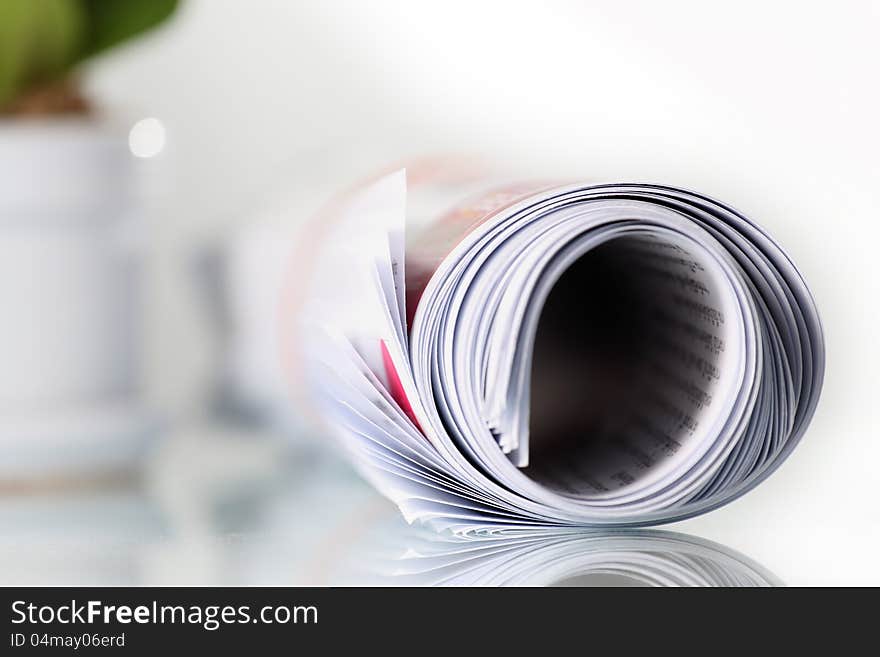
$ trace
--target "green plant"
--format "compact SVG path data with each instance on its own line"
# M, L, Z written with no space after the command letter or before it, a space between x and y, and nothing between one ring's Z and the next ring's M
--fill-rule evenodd
M161 23L174 12L178 0L0 0L0 110L7 108L18 98L36 88L65 80L80 62Z

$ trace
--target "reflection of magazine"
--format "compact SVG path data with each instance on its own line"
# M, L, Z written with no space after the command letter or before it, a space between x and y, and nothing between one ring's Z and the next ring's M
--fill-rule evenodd
M598 532L570 529L510 531L464 538L420 531L412 531L404 553L377 566L376 583L392 585L443 586L714 586L736 587L779 586L782 582L766 569L747 557L717 543L673 532L648 530Z
M399 505L405 516L460 531L487 523L610 525L665 522L703 512L733 499L769 475L794 448L811 418L819 396L824 366L823 336L812 299L792 263L768 235L730 207L694 193L663 186L628 184L495 186L449 207L416 236L405 235L407 182L403 171L382 178L341 202L315 251L301 339L318 400L366 477Z

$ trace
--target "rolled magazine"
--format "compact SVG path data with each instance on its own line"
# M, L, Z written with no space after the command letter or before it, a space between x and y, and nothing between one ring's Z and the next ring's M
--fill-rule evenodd
M816 409L824 370L824 340L813 299L793 263L765 231L729 205L692 191L654 184L500 183L466 178L407 182L406 171L393 172L347 194L326 211L299 262L298 326L290 331L317 407L362 474L398 506L408 521L421 520L441 529L464 534L493 525L639 526L674 521L711 510L745 493L771 474L795 448Z

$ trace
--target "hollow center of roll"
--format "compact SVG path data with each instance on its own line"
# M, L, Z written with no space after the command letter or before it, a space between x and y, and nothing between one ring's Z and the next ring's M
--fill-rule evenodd
M532 366L530 425L530 464L524 471L531 478L561 493L586 498L610 497L681 471L717 435L726 403L737 392L736 363L742 350L741 319L730 282L718 264L697 243L666 231L632 233L612 239L582 255L557 281L543 308L536 337Z

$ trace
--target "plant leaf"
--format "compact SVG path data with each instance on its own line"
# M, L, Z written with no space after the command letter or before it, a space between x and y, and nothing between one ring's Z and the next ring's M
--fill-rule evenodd
M79 0L0 0L0 108L8 103L19 93L34 84L58 78L65 74L75 62L81 49L84 33L84 18Z
M175 10L178 4L178 0L80 0L87 19L88 31L80 56L84 59L156 26L168 18Z

